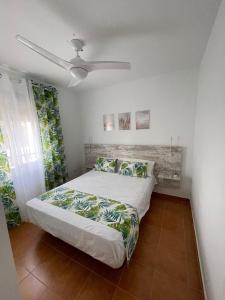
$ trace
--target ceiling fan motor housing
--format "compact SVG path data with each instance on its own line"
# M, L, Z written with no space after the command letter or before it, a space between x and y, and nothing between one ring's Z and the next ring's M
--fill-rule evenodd
M83 51L84 43L82 40L78 39L72 39L71 42L71 44L74 50L79 51Z

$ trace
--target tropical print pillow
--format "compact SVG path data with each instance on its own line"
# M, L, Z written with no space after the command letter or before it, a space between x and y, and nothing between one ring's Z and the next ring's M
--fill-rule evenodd
M116 172L116 169L117 159L108 159L100 157L96 159L95 169L96 171L100 171L114 173Z
M147 177L147 163L139 162L137 162L123 161L120 166L119 170L119 174L121 175L137 177L141 177L142 178Z

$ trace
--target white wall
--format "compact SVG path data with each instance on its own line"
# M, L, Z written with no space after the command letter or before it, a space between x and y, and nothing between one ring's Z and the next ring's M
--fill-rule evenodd
M131 82L116 85L98 90L92 90L81 93L76 97L80 99L82 118L82 132L83 136L82 141L83 145L91 140L94 143L153 144L170 144L170 137L173 136L175 142L177 142L177 136L180 136L180 145L185 147L183 167L183 181L180 189L170 190L162 189L159 191L190 198L192 166L192 147L194 124L196 94L197 82L197 70L185 70L154 77L146 78ZM147 130L135 130L135 111L151 109L151 129ZM118 112L132 112L132 127L130 131L118 131ZM103 114L116 113L116 130L111 132L103 132Z
M196 126L195 132L194 149L193 190L192 202L200 256L206 291L208 300L220 300L225 299L225 0L222 3L205 52L200 69L199 86L197 101Z
M6 222L2 201L0 201L0 257L0 299L9 300L19 300L21 299L18 286L15 266L11 247Z
M81 140L81 135L80 112L80 106L79 102L76 98L75 94L69 90L65 90L58 88L59 94L58 99L59 97L59 107L62 127L63 133L65 150L66 160L67 168L68 166L69 180L80 174L81 170L82 147Z

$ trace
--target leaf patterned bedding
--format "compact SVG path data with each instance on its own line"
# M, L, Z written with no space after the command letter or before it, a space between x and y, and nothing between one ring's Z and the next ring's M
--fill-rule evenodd
M121 233L123 239L124 245L126 252L126 256L128 263L136 246L138 238L139 232L139 219L138 214L136 209L130 205L114 200L105 198L91 194L86 193L75 190L70 188L64 187L58 187L39 196L38 199L45 201L60 208L70 211L84 217L103 224L117 230Z

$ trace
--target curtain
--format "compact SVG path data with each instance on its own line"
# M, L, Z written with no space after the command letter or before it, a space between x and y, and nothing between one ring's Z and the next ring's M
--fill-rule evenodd
M1 128L0 129L0 198L3 204L5 212L6 219L8 227L12 227L16 225L19 225L21 221L19 210L17 206L16 205L16 195L15 191L11 177L9 164L6 152L4 148L4 143L3 136Z
M46 189L49 190L58 186L66 182L67 176L67 172L65 164L65 159L63 138L61 125L60 120L59 109L57 95L57 90L53 87L31 82L32 86L33 93L36 106L40 129L43 153L43 157L45 172L45 181Z
M27 83L25 79L9 79L8 74L3 74L2 78L0 78L0 120L4 139L4 143L11 169L11 174L16 194L16 201L19 207L20 213L23 220L27 220L26 207L25 205L27 201L44 192L45 192L44 175L43 161L42 156L40 136L37 117L34 104L29 96L28 91Z

